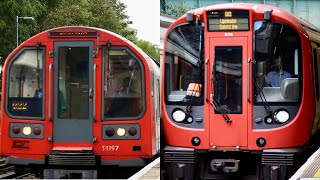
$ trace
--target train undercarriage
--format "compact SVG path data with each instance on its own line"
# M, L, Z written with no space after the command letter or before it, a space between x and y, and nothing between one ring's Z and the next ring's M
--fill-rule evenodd
M277 179L282 180L289 179L293 174L305 161L307 156L305 155L306 151L297 148L279 149L272 149L260 151L248 151L242 150L230 151L218 150L214 149L208 150L195 150L191 148L183 148L168 146L165 147L163 152L163 156L166 169L165 170L166 178L173 179L254 179L275 180Z

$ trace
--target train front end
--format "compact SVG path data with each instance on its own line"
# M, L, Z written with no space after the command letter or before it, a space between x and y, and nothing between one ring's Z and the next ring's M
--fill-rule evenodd
M8 164L54 169L60 167L74 168L79 169L84 168L99 169L104 166L129 167L140 167L145 165L152 157L158 153L159 145L159 112L154 110L158 106L159 91L155 87L159 80L159 67L145 54L141 50L124 38L116 34L102 29L86 27L60 27L37 34L20 45L8 57L4 66L2 86L3 91L1 121L1 156L5 157Z
M241 170L248 169L243 172L260 177L270 178L271 174L279 173L282 178L288 178L289 171L297 164L298 156L307 143L312 132L315 105L312 72L312 63L310 53L310 43L307 35L300 25L297 19L288 13L276 7L254 4L244 4L234 3L205 7L187 13L172 24L169 28L166 35L162 67L162 118L162 122L167 146L163 150L163 156L167 169L167 173L170 178L183 178L192 179L196 177L209 178L222 178L226 175L237 176ZM282 65L280 71L274 62L280 59Z

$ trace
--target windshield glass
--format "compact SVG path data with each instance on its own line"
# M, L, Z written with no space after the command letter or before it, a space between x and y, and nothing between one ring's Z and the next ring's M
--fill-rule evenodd
M265 96L265 100L269 103L299 102L301 92L300 86L301 70L300 66L301 60L301 48L299 36L295 30L289 26L278 22L257 21L254 23L255 57L256 63L253 64L254 80L253 78L255 97L255 103L259 103L264 102L261 97Z
M203 88L204 90L203 81L203 25L202 23L198 25L194 24L186 24L178 26L171 30L167 37L165 53L165 78L167 81L165 82L166 104L185 104L189 98L190 92L196 93L192 96L195 101L194 105L201 104L203 103Z

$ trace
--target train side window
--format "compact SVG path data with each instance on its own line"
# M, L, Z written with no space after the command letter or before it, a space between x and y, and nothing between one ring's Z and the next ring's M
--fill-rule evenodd
M122 48L120 49L115 49L105 50L104 71L104 110L103 108L104 115L104 119L137 119L142 116L145 108L144 97L144 86L143 65L138 58L134 55L128 49Z
M40 119L44 118L43 117L43 64L44 56L43 49L34 49L26 48L13 58L15 59L10 63L7 76L7 104L6 102L8 115L14 118L24 118L31 119L29 118Z
M315 80L316 96L317 100L319 100L319 80L318 67L317 56L317 52L315 48L313 50L313 60L314 72Z

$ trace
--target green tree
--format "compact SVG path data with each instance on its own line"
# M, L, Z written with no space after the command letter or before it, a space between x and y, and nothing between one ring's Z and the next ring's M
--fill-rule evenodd
M25 0L21 1L11 0L4 1L0 1L0 41L0 56L3 57L1 65L5 59L10 52L16 47L16 16L28 16L37 17L42 14L45 7L39 0ZM38 27L37 21L25 20L19 20L19 43L25 40L31 36L38 32L37 26Z
M136 31L129 27L130 22L125 11L126 6L118 0L22 0L18 1L14 0L6 0L4 1L0 1L0 48L1 46L0 54L3 58L2 62L15 47L16 28L15 17L18 16L31 16L35 18L36 21L24 20L19 21L19 38L21 42L34 35L42 31L56 27L65 26L92 26L108 30L116 33L138 43L140 48L152 56L156 59L160 55L153 55L159 53L154 45L148 42L141 43L136 37Z
M152 58L158 62L160 62L160 49L155 45L149 42L148 41L135 39L136 40L132 40L132 42L136 44L139 47L147 54Z

